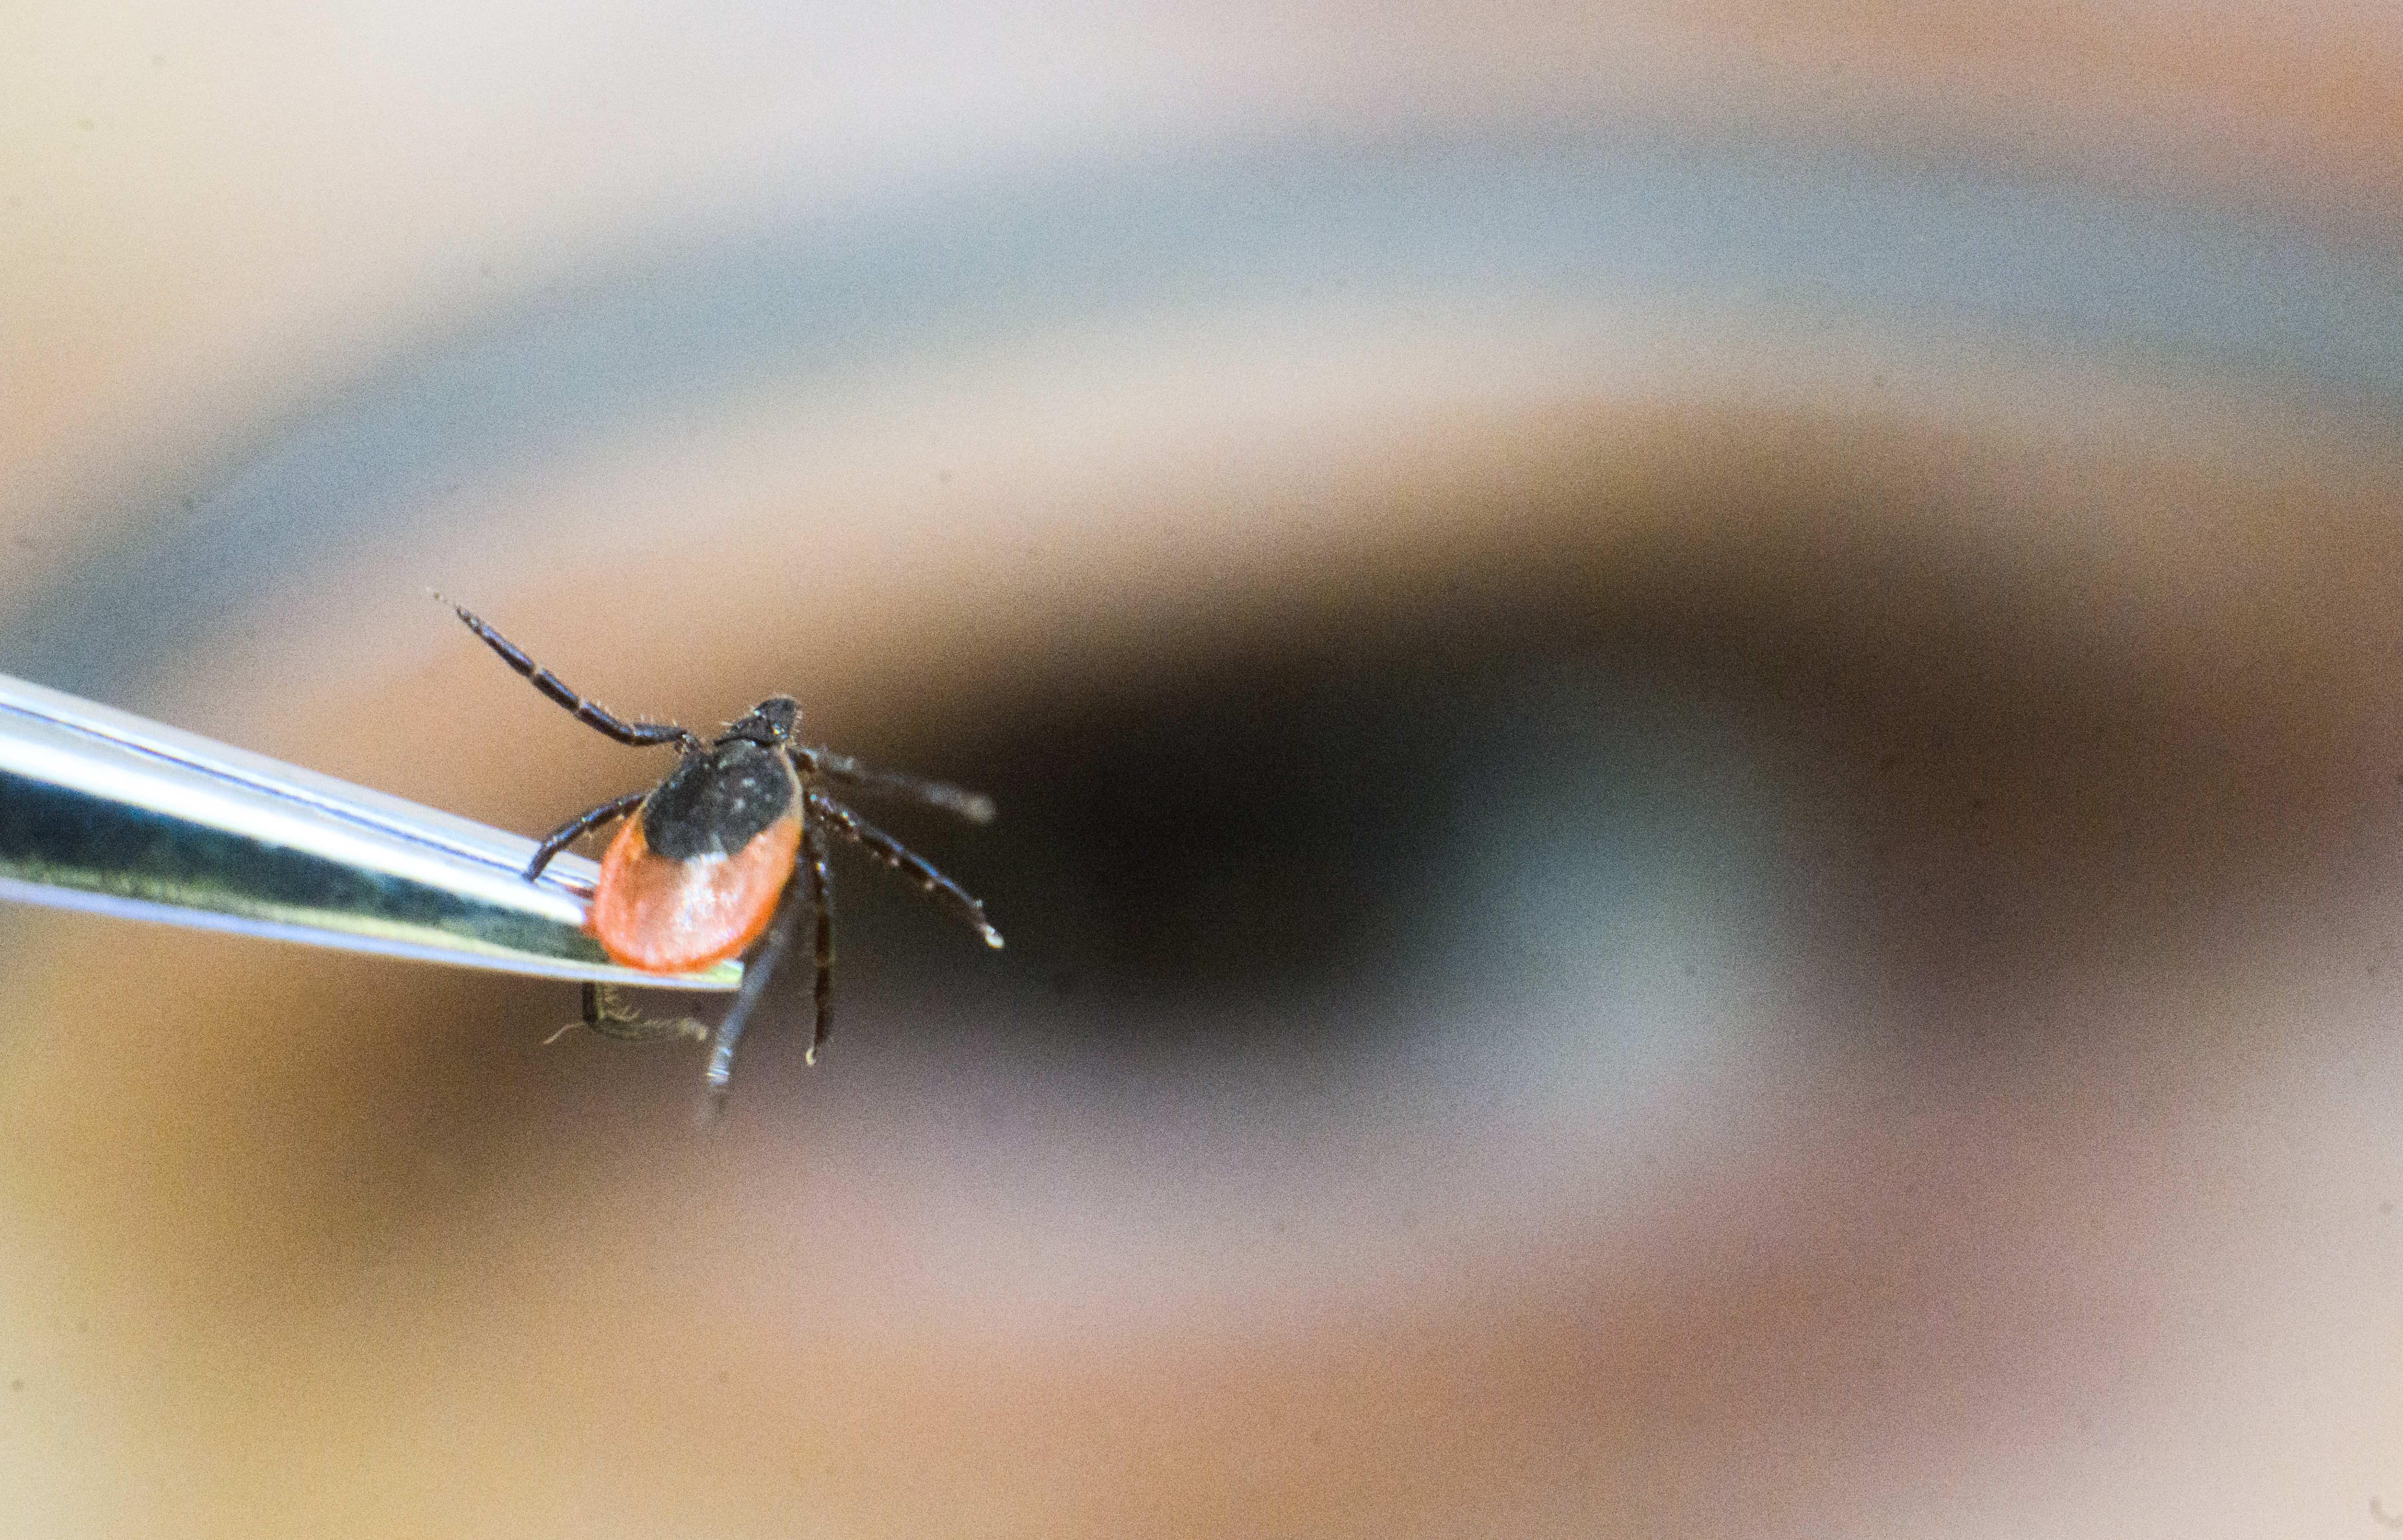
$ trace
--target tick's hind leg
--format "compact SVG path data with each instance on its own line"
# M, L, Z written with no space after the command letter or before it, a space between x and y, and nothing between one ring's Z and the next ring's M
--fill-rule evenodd
M803 816L799 881L807 888L807 899L814 912L814 1020L813 1039L804 1061L814 1066L817 1052L829 1035L833 954L830 872L823 834L816 817Z
M743 977L736 997L718 1025L707 1069L707 1084L714 1096L722 1099L729 1089L735 1051L747 1020L762 997L778 961L790 943L805 904L809 886L799 872L787 884L764 939L745 961Z
M572 712L581 721L618 742L636 746L699 742L687 729L669 724L624 721L574 690L549 670L535 663L530 657L465 608L453 604L456 615L507 663L549 699Z
M579 1024L611 1039L632 1042L658 1042L673 1040L706 1040L710 1029L693 1018L660 1019L646 1018L632 1006L615 986L588 980L583 987L581 1021L561 1029L549 1041Z
M834 828L870 855L907 878L925 895L944 906L996 950L1004 945L1003 937L986 919L981 903L894 838L866 823L847 808L821 795L810 794L813 804Z

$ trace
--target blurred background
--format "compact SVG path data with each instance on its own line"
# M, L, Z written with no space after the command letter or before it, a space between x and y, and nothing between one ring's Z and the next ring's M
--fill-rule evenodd
M2403 23L2385 3L1469 7L610 7L18 6L0 21L0 670L529 834L663 771L544 703L426 595L438 587L613 708L707 728L789 690L825 742L995 795L993 828L889 821L984 899L1011 945L996 955L879 872L840 856L836 1037L810 1071L802 979L753 1026L729 1117L697 1129L701 1054L567 1035L574 989L14 907L0 914L0 1525L21 1534L2376 1535L2403 1507Z

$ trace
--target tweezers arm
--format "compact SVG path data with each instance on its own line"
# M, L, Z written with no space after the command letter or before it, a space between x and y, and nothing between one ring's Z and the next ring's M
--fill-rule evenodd
M667 988L732 990L741 979L739 964L688 976L653 976L613 964L581 928L595 871L590 862L563 855L537 884L519 876L535 842L0 675L0 897L517 973Z

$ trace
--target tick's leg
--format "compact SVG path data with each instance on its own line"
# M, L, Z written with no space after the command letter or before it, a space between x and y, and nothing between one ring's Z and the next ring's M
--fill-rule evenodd
M745 961L744 975L735 999L718 1025L707 1069L707 1083L714 1097L722 1099L729 1089L734 1054L747 1019L761 999L776 965L790 942L807 900L807 885L798 872L794 881L788 882L763 941Z
M628 1042L655 1042L677 1039L705 1040L710 1034L704 1025L692 1018L647 1019L626 1004L618 991L609 984L589 981L583 985L581 1024L604 1036Z
M526 881L532 881L538 877L555 856L588 831L624 816L637 809L648 796L648 792L637 792L612 800L577 816L544 839L523 874Z
M823 801L813 793L805 793L811 806L803 817L799 880L807 887L807 897L814 913L814 1023L813 1040L804 1061L812 1066L829 1034L833 954L830 872L820 820L815 812Z
M594 702L584 698L465 608L452 605L459 617L515 671L534 684L543 694L572 712L577 719L618 741L636 747L667 743L688 744L699 742L688 730L669 724L625 722Z
M990 823L995 812L991 798L946 784L869 767L847 756L816 745L794 745L790 752L804 772L826 779L847 790L908 799L946 812L976 824Z
M821 795L813 800L834 828L875 858L901 874L978 932L991 948L1002 948L1004 939L986 919L981 903L889 835L867 824L847 808Z

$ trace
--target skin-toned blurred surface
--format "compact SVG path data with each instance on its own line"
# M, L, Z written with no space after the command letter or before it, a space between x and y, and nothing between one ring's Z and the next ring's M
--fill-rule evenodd
M998 958L856 864L840 867L837 1037L805 1072L797 991L755 1027L726 1124L698 1130L699 1056L548 1036L574 992L10 909L0 936L0 1515L34 1533L2373 1533L2403 1506L2403 30L2384 9L2061 7L1017 13L371 16L53 7L0 23L0 668L529 833L664 769L583 730L494 662L424 590L439 586L611 706L704 726L789 689L832 744L996 793L993 830L905 829L986 900L1012 945Z

